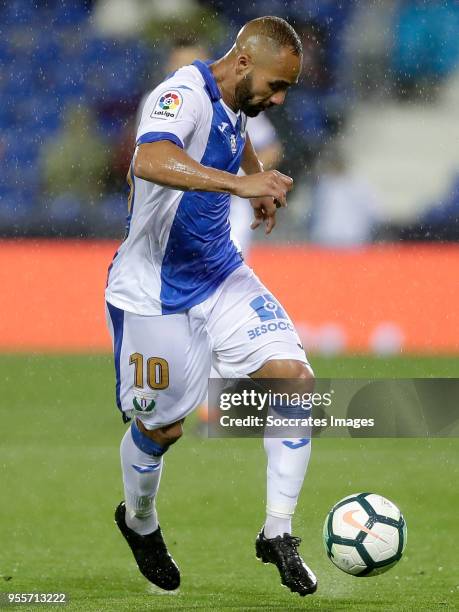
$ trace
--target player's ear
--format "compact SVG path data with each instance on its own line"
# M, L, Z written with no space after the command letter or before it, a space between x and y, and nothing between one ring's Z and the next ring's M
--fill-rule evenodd
M236 69L236 74L239 76L245 76L251 70L252 64L252 60L248 54L241 54L237 56Z

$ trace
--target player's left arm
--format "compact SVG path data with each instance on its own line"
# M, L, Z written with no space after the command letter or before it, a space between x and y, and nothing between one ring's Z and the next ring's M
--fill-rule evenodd
M276 222L276 213L277 207L280 207L280 203L275 202L273 198L267 197L249 199L254 210L254 215L255 219L251 225L251 229L255 229L265 222L270 221L268 234L272 230ZM263 164L257 155L248 134L246 134L246 142L241 163L241 167L246 174L253 174L264 171Z
M246 131L246 141L244 149L241 163L241 167L243 171L247 174L252 174L260 172L264 170L263 164L258 157L252 144L248 133Z

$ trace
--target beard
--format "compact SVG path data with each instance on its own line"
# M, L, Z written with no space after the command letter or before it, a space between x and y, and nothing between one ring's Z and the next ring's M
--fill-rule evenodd
M271 106L273 104L260 103L254 104L252 100L254 96L252 88L253 86L253 80L251 72L243 78L236 86L235 91L235 100L237 107L249 117L254 117Z

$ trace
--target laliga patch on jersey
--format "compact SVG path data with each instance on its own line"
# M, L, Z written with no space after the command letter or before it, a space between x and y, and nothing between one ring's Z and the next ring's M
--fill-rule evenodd
M172 119L176 118L183 104L183 99L181 93L176 90L167 90L166 92L160 95L150 116L153 118L166 119Z

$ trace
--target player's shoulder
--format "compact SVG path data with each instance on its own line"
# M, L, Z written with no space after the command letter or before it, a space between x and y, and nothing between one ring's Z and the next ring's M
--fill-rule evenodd
M177 84L184 83L192 90L201 94L205 94L205 82L198 68L191 64L182 67L167 77L163 83L168 83Z
M161 82L151 93L147 101L151 108L153 116L174 118L180 111L182 107L188 107L188 111L203 112L210 103L205 87L204 81L198 69L192 65L181 68Z

